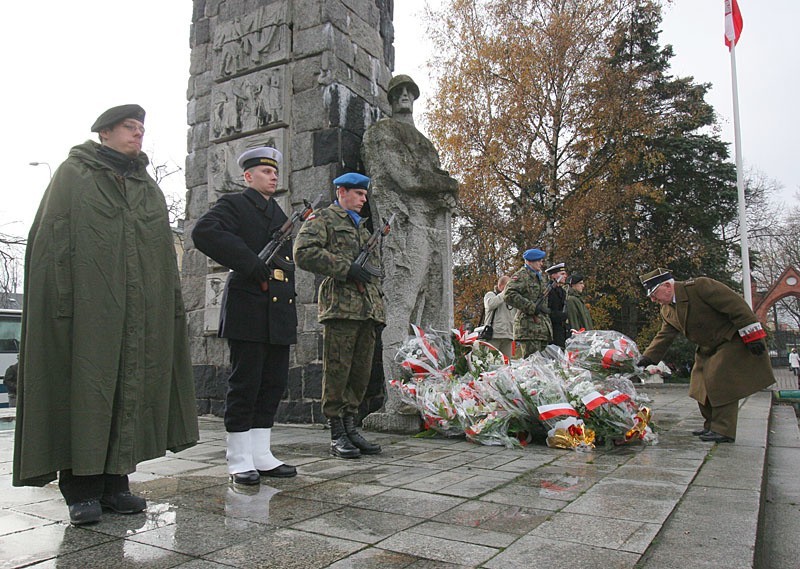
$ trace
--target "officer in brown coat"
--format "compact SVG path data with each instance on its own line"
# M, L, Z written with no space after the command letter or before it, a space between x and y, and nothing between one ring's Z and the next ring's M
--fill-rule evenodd
M741 296L725 285L711 278L701 277L677 283L668 269L659 268L639 277L651 301L661 304L662 327L636 364L642 367L650 366L661 360L677 334L682 334L697 346L691 377L689 395L697 401L704 420L703 429L692 432L702 440L721 443L735 441L739 400L771 385L774 381L765 341L766 334L756 316Z

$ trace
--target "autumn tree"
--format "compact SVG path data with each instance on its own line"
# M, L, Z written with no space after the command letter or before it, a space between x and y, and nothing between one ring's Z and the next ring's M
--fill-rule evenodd
M436 55L432 65L439 85L427 117L431 135L442 152L447 168L461 180L461 209L457 219L454 255L456 262L466 265L457 283L456 313L466 316L473 312L467 306L479 306L478 291L488 289L499 274L519 264L519 252L534 245L555 251L560 209L574 189L571 178L582 165L576 146L585 136L584 127L591 112L595 94L592 89L612 26L635 2L624 0L571 0L543 1L493 0L452 0L439 12L429 15Z
M718 138L714 109L704 100L710 85L694 83L692 79L669 76L669 61L673 54L671 46L659 47L660 6L655 2L641 2L618 23L609 48L611 54L599 76L598 89L602 93L594 137L586 141L587 167L575 177L581 189L563 212L564 225L584 229L564 238L564 248L572 247L568 257L595 279L595 295L601 323L644 341L652 335L656 308L644 298L636 276L657 265L670 267L679 279L705 274L732 284L731 241L724 238L721 230L736 217L735 169L729 158L728 146ZM624 113L609 120L605 108ZM650 327L642 338L640 330ZM622 99L622 108L615 106Z
M613 327L634 336L649 318L636 276L656 264L669 264L680 275L725 273L728 253L718 233L735 212L735 188L726 145L716 137L714 110L703 100L709 85L695 85L691 78L673 78L668 74L672 48L658 46L661 2L638 0L452 0L440 13L431 15L437 54L432 63L439 84L427 122L447 168L462 182L454 248L456 263L456 313L466 318L477 312L482 292L490 288L497 274L519 266L519 252L534 245L547 249L551 259L565 262L588 277L588 291L597 299L592 312L599 327Z

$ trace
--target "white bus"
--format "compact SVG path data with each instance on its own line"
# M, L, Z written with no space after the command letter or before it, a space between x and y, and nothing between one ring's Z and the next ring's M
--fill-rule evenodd
M22 311L17 309L0 309L0 377L4 378L6 370L10 366L18 361L21 336L21 317ZM8 407L9 403L7 390L5 384L0 379L0 408Z

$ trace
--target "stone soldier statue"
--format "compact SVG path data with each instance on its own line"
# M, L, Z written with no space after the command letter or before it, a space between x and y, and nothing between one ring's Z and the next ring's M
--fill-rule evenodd
M547 286L547 276L542 274L543 261L546 255L544 251L535 248L526 250L522 256L526 264L514 274L506 288L505 298L509 305L519 310L514 321L514 336L519 352L523 358L542 350L552 342L552 326L549 316L550 311L546 298L540 302Z
M329 420L331 428L331 455L342 458L358 458L362 454L379 454L382 447L365 439L356 429L356 416L367 389L371 372L378 327L385 322L384 302L380 279L354 261L372 234L360 214L367 200L368 177L355 173L347 173L333 180L337 198L331 205L312 214L303 225L295 241L294 254L298 267L325 277L320 286L318 295L319 321L323 326L323 367L322 412ZM381 267L380 251L378 247L368 257L369 264L377 270Z
M397 75L390 80L387 96L392 107L392 118L382 119L368 128L363 138L362 155L367 174L372 178L372 195L369 202L383 215L396 214L391 236L384 245L385 288L387 313L387 326L382 335L384 350L384 369L391 373L394 355L409 333L411 323L446 331L452 327L453 312L451 216L456 203L458 183L441 168L438 154L432 143L414 126L413 105L420 93L414 81L407 75ZM386 409L392 412L395 403L391 395Z

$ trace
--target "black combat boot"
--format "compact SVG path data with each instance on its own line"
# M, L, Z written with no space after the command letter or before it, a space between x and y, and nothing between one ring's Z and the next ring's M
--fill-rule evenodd
M357 431L356 426L355 416L351 414L347 414L342 418L347 436L354 446L357 447L361 454L367 455L380 454L382 450L379 444L373 443L367 440Z
M359 458L361 454L360 450L352 443L347 434L341 417L332 417L329 419L331 430L331 442L330 453L334 456L347 459L355 458Z

